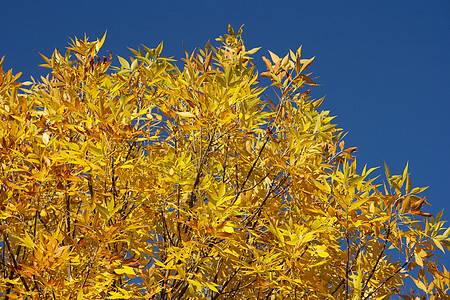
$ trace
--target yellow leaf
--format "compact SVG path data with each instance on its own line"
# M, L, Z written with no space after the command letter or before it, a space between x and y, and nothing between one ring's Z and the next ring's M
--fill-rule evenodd
M193 118L196 116L190 112L178 112L177 110L176 114L181 115L179 116L189 118Z
M47 145L48 145L50 137L50 134L48 132L44 132L46 133L43 133L42 138L44 144Z
M134 268L132 268L128 266L124 266L120 269L114 269L114 272L119 275L125 274L128 275L136 275Z
M224 228L220 231L224 232L229 233L231 234L234 233L234 228L230 226L224 226Z
M110 296L107 297L107 299L131 299L132 297L132 295L130 295L129 291L126 290L122 288L118 287L119 292L109 291Z
M352 210L360 208L363 204L369 200L368 198L365 198L358 200L351 203L350 208L350 210Z
M423 261L421 256L416 252L414 253L415 261L419 266L423 267Z
M275 54L269 50L270 51L268 51L274 64L277 64L280 60L280 58Z
M383 222L389 219L390 218L392 217L388 215L389 216L384 216L380 217L370 220L371 223L376 222Z
M24 246L28 248L33 249L36 247L35 244L31 238L25 230L25 237L23 238L19 238L22 242Z
M412 194L416 194L424 191L429 188L428 187L428 185L427 187L419 188L420 187L413 188L411 192Z
M127 60L119 56L117 56L122 67L127 68L125 69L130 69L130 66Z
M25 188L26 187L22 187L12 182L7 181L5 182L8 187L15 190L24 190Z
M77 296L77 300L82 300L86 299L84 297L83 289L81 287L78 291Z
M107 32L106 30L101 40L97 42L96 47L96 52L99 52L100 49L104 43L106 36Z
M443 252L445 252L443 247L442 246L442 245L438 239L433 238L432 240L435 245Z
M326 252L322 251L323 252L317 252L318 256L323 257L321 258L325 258L329 256L330 255Z
M121 165L120 168L125 169L131 169L135 167L136 166L131 164L127 164L125 165Z
M304 63L303 64L300 70L300 73L302 73L311 65L315 58L315 56L313 57L312 58L308 60Z
M261 47L256 47L258 48L254 48L248 51L245 52L248 54L253 54L257 52L257 51L261 49Z
M412 278L418 288L419 288L425 292L427 292L427 289L424 283L418 279Z
M362 283L363 273L365 273L361 270L361 266L362 265L358 264L358 274L355 281L355 291L358 295L358 297L361 293L362 289Z

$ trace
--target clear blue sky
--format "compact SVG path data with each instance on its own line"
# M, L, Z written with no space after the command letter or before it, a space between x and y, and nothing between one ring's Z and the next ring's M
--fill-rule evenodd
M448 195L450 162L450 0L420 1L246 1L111 1L2 1L0 16L0 57L5 55L5 69L13 68L14 72L23 71L23 80L44 74L47 70L37 66L42 63L38 51L49 56L55 48L65 49L70 37L87 35L92 39L100 38L108 30L104 49L111 50L115 55L129 56L127 47L136 48L141 43L152 47L164 40L164 55L183 57L182 43L190 51L225 33L229 23L237 29L244 23L244 38L249 48L263 46L258 54L267 56L267 49L283 56L290 48L294 50L302 44L304 56L316 56L316 60L311 68L321 85L311 94L316 97L327 96L322 108L331 110L332 115L338 115L335 121L347 132L346 145L359 147L358 158L359 166L382 166L385 160L392 172L400 174L408 160L413 186L431 186L425 193L433 207L429 209L435 214L445 208L444 219L450 220L450 200ZM264 63L257 61L259 70L264 71ZM385 171L380 167L379 175ZM445 265L450 266L448 258Z

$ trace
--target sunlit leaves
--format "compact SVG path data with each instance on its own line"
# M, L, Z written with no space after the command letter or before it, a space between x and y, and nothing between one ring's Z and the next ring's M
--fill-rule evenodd
M364 167L358 174L355 156L358 147L348 147L330 112L318 110L324 99L312 100L306 87L316 85L308 71L315 58L301 58L301 47L283 56L270 52L260 70L268 69L258 76L252 57L260 48L247 49L242 39L242 28L236 32L230 25L227 34L217 39L223 44L216 48L208 42L204 49L186 53L181 64L163 55L163 42L153 48L142 46L132 51L134 58L117 57L116 66L111 68L114 56L99 57L105 38L92 42L75 38L64 55L56 49L50 57L41 55L51 74L36 81L18 83L20 74L0 71L0 171L0 229L2 236L1 292L9 298L22 297L41 299L182 299L190 298L235 299L271 298L290 299L322 298L335 299L382 299L395 294L407 295L400 287L407 276L412 277L418 292L438 297L448 292L448 272L433 261L438 252L450 249L449 231L440 213L434 218L423 209L428 203L422 193L426 188L412 187L408 167L399 175L392 175L386 165L387 186L377 186L373 168ZM272 97L264 84L258 80L270 77L276 96Z

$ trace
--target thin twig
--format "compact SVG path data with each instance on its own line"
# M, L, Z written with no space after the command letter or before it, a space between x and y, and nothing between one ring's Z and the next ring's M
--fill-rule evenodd
M196 196L195 195L195 191L200 183L200 179L202 174L203 165L206 163L207 157L209 154L214 139L216 128L214 128L209 141L206 149L201 157L201 159L200 163L198 167L197 173L191 193L189 197L188 203L190 208L192 208L193 207Z
M361 292L361 297L363 297L365 289L366 289L370 280L373 276L381 259L384 254L385 249L386 250L390 233L390 227L388 227L386 233L386 238L383 248L378 257L376 262L373 267L369 275L369 276L365 282Z
M400 267L391 275L384 280L379 286L366 296L363 300L364 300L368 299L382 287L391 279L396 275L411 261L413 254L410 255L410 256L404 264Z

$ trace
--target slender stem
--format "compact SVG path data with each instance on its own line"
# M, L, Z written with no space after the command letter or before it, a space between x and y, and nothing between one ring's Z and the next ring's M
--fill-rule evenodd
M397 269L394 273L389 276L375 289L364 298L362 299L364 300L368 299L382 287L391 279L396 275L411 261L413 254L411 254L409 258L406 260L404 264Z
M238 272L240 271L240 268L237 268L234 272L227 280L223 285L222 287L217 294L216 293L212 299L213 300L215 300L221 295L225 293L223 292L227 286Z
M71 227L70 210L70 196L67 192L66 195L66 208L67 220L66 218L67 224L67 236L70 236ZM67 269L68 281L70 282L72 281L71 274L71 268L70 261L67 265ZM67 182L67 188L70 189L70 182L71 181Z
M386 233L386 238L383 248L378 257L376 262L373 267L369 275L369 276L365 282L361 292L361 298L363 297L365 289L366 289L370 281L370 280L373 276L374 275L378 265L387 247L389 235L390 235L390 227L388 227Z
M18 264L16 259L12 251L12 249L7 236L6 233L3 233L3 238L6 245L7 246L14 269L11 270L10 275L10 279L12 279L12 277L14 274L14 270L17 270L18 268ZM24 278L20 275L19 276L20 280L21 278L22 283L27 291L30 291L28 286ZM10 286L7 291L5 296L5 300L10 298L8 296L10 290ZM18 247L17 255L19 254L18 252L20 251L20 247ZM1 222L0 224L1 226Z
M198 167L197 173L191 193L188 202L190 208L192 208L193 207L196 196L195 195L195 191L200 183L200 179L202 174L203 165L205 164L213 143L215 135L216 129L215 127L210 138L206 149L201 157L201 159L200 163Z

